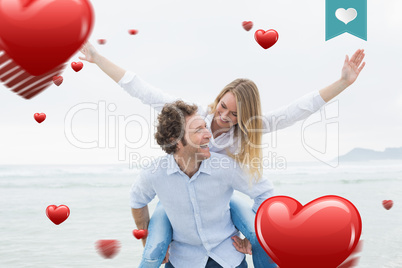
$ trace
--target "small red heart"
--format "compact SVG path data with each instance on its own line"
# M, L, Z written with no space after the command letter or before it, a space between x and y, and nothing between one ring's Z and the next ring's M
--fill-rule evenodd
M243 28L247 31L249 31L253 26L253 22L251 21L243 21L242 24Z
M71 65L72 69L76 72L80 71L83 67L83 63L81 62L72 62Z
M118 252L120 248L120 242L117 240L98 240L95 245L98 252L101 255L105 258L113 258Z
M261 29L260 29L256 31L254 37L258 44L265 49L267 49L274 45L277 42L278 38L278 33L274 30L272 29L265 31Z
M383 200L382 203L384 208L388 210L392 208L393 204L393 201L391 200Z
M98 39L98 43L102 45L106 43L106 39Z
M44 113L35 113L34 115L34 119L39 123L43 122L46 118L46 114Z
M69 216L70 212L69 208L65 205L61 205L57 207L56 205L49 205L46 209L46 213L48 218L55 224L58 225L65 221Z
M76 53L87 39L92 29L94 19L92 6L88 0L65 0L61 1L51 0L27 0L23 1L9 0L0 0L0 45L11 59L23 69L32 75L36 76L44 74L61 65L69 59L72 55Z
M139 32L137 31L139 30L132 29L128 30L129 34L134 35L135 35Z
M284 196L276 196L268 199L262 203L257 212L255 220L255 228L258 240L266 252L279 267L283 268L306 267L312 268L333 267L337 267L353 252L359 241L361 233L362 226L360 214L353 204L348 200L338 196L324 196L316 199L303 206L296 200L290 197Z
M63 77L61 76L53 76L53 83L57 86L59 86L63 81Z
M139 230L135 229L134 231L133 229L133 234L135 238L140 239L147 237L148 231L149 230L145 230L143 229Z

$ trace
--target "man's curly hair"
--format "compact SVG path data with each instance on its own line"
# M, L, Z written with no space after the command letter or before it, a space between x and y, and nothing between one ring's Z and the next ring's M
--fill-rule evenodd
M190 105L181 100L178 100L172 103L165 104L161 112L158 116L158 120L157 131L155 134L155 138L157 142L167 154L174 154L177 150L177 143L179 140L182 141L183 145L186 145L185 135L185 117L193 115L198 111L198 105Z

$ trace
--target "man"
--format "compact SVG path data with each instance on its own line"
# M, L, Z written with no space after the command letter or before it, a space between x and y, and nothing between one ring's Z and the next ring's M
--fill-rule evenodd
M256 212L260 204L272 195L270 185L267 180L262 179L257 183L250 185L248 176L234 160L227 156L210 152L208 146L211 136L202 117L197 114L197 106L187 104L182 101L177 101L171 104L166 104L159 115L157 130L155 137L158 143L168 154L156 160L155 165L141 171L138 179L133 185L131 192L131 204L133 216L138 228L147 229L149 217L147 204L157 195L166 212L173 229L173 237L170 247L170 259L165 267L187 268L222 267L235 267L242 268L247 267L244 253L238 252L232 243L231 237L236 236L238 232L232 222L229 207L229 202L234 190L242 192L254 199L253 210Z

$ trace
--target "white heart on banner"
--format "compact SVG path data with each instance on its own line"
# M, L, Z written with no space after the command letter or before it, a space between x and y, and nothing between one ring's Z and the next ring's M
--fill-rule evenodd
M340 8L336 10L335 15L337 19L345 23L346 24L354 20L357 16L357 11L353 8L348 8L346 11L344 8Z

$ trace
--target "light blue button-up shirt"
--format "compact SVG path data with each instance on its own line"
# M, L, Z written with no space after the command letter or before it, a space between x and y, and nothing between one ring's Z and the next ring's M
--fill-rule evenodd
M176 268L204 268L209 256L223 267L236 267L242 262L244 255L236 250L232 243L231 237L239 234L231 219L229 203L235 189L250 196L254 201L253 209L255 213L262 202L273 195L273 189L269 181L263 178L257 183L249 184L249 178L238 163L226 155L211 153L211 157L203 161L198 171L190 178L181 171L172 155L167 155L159 158L149 167L141 171L139 176L131 188L130 201L132 208L141 208L146 205L157 195L164 208L173 228L173 240L170 247L170 261Z

